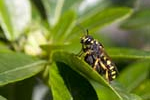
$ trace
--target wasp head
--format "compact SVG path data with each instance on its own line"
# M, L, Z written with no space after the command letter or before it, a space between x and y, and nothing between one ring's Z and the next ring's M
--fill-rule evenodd
M81 37L81 39L80 43L86 45L92 44L93 39L94 40L92 36L88 35Z

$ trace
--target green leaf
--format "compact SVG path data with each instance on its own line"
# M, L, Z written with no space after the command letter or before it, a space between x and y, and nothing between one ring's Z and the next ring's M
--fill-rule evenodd
M123 59L128 60L132 60L143 59L147 60L150 59L150 52L148 51L139 50L131 48L124 48L114 47L112 48L105 48L105 50L111 58L121 61L119 60L125 60ZM48 54L53 50L62 50L67 51L72 53L76 53L76 55L79 51L80 53L81 46L79 43L78 45L76 44L60 45L53 45L45 44L47 45L43 45L40 47L48 53Z
M49 73L50 78L49 79L49 84L51 88L53 97L54 100L71 100L72 98L72 97L69 92L66 86L65 85L65 84L62 78L59 74L58 68L57 67L55 63L53 63L50 68Z
M150 79L146 80L143 82L141 82L143 83L139 85L133 92L137 94L138 95L139 95L145 100L149 100L150 98L150 91L149 93L150 85L150 80L148 80Z
M134 89L140 84L141 84L141 82L148 78L150 67L149 69L150 64L149 61L138 61L137 63L127 66L127 68L122 71L119 75L118 77L118 81L124 85L126 87L128 91L132 91Z
M12 52L10 49L7 45L0 41L0 52Z
M55 26L58 22L63 14L68 11L68 10L75 9L75 6L77 9L76 5L77 7L82 0L42 0L43 3L45 8L48 20L51 27ZM69 19L68 20L69 22Z
M118 60L125 59L131 60L132 59L150 59L150 52L148 51L139 50L130 48L111 48L106 50L110 56L110 57L118 59Z
M75 19L76 15L74 11L68 11L66 12L65 12L59 20L57 24L53 27L51 32L53 33L51 34L50 35L51 39L49 40L56 44L61 43L61 44L69 41L64 40L66 39L66 38L70 33L75 24Z
M127 89L122 86L123 85L117 82L113 82L112 86L113 86L118 93L123 97L123 100L141 100L143 99L139 96L135 94L127 92ZM108 99L109 100L112 98ZM115 100L115 99L114 98L114 100Z
M7 100L7 99L0 95L0 100Z
M9 11L8 13L8 9L6 9L7 7L4 0L1 0L0 3L0 21L1 23L0 24L3 29L5 33L5 37L6 35L7 39L11 39L12 37L13 30L11 20L9 16L10 16Z
M62 9L64 2L64 0L42 0L44 7L46 11L47 16L49 24L51 25L49 26L53 26L56 25L56 24L58 21L61 15Z
M31 57L24 54L19 53L7 52L0 52L0 70L1 68L0 73L0 86L3 85L10 83L11 83L25 79L31 77L36 74L43 70L44 66L45 62L46 63L45 61L36 59Z
M105 79L96 72L86 63L78 57L73 54L68 53L61 51L56 51L54 52L52 57L54 61L59 62L61 62L67 64L70 68L74 70L81 75L87 79L91 84L96 91L97 94L99 99L102 97L103 97L103 95L105 94L101 93L100 92L103 87L107 89L107 90L111 92L105 92L107 93L106 94L110 95L108 94L111 93L113 96L113 98L120 99L122 100L123 99L129 98L129 100L131 100L130 97L130 94L129 96L127 92L125 95L123 92L117 92L120 90L116 91L108 82L107 83ZM101 87L98 85L102 85L102 87ZM125 96L122 96L123 93ZM94 84L96 83L97 85Z
M37 80L35 77L31 77L31 78L26 79L22 81L18 82L14 85L14 87L12 91L12 94L15 99L16 100L32 100L32 98L35 98L35 94L37 94L35 92L36 88L35 90L38 81ZM5 90L10 91L8 89ZM9 98L10 100L13 98ZM15 90L15 94L14 92Z
M34 93L35 85L37 85L37 78L33 77L29 78L18 82L16 83L10 84L3 86L0 87L0 94L5 97L9 100L31 100L32 96L34 97Z
M13 41L17 39L22 33L27 26L31 19L31 13L30 4L28 0L23 0L19 2L16 0L8 1L10 0L1 0L0 3L0 23L1 21L0 25L1 25L5 35L8 40Z
M97 95L91 84L82 76L75 71L73 70L67 65L61 62L57 62L57 67L58 65L59 72L63 79L65 83L65 84L70 92L74 100L95 100L99 99L97 97Z
M57 50L62 50L67 51L73 53L77 53L75 54L79 53L80 49L81 49L81 45L79 45L76 43L77 44L73 43L75 44L72 43L70 44L46 44L39 46L45 51L47 51L45 52L49 55L52 51Z
M15 85L13 84L8 84L10 85L1 86L0 90L0 94L9 100L13 98L14 98L14 94L12 93L14 93L14 89Z
M150 14L150 10L148 9L144 10L142 10L134 13L132 16L122 23L121 28L128 29L136 29L148 27L150 26L150 19L149 18Z
M113 21L120 20L127 17L128 16L132 13L132 10L130 8L124 7L116 7L114 8L109 8L102 11L94 12L92 12L94 13L90 15L92 16L87 16L87 18L84 17L83 19L79 19L78 22L82 25L90 30L97 29L108 24L112 23Z
M77 9L80 5L82 1L85 1L83 0L64 0L64 4L62 9L62 13L66 12L71 9L75 9L73 10Z
M109 8L102 11L100 10L96 11L98 12L93 12L92 14L81 19L78 19L77 22L79 24L85 28L90 30L91 33L93 33L106 25L111 23L115 21L118 21L122 19L127 17L128 16L132 13L132 10L130 8L124 7L116 7L114 8ZM71 41L72 38L71 37L79 36L76 34L78 33L79 35L79 31L80 32L78 27L74 27L74 30L73 28L72 33L75 35L68 37Z
M91 3L87 1L83 1L82 4L81 4L79 9L78 10L79 18L83 18L89 16L90 16L95 12L101 11L107 8L112 6L112 2L109 0L96 0L98 1L94 1L91 5Z
M45 45L41 45L40 47L47 52L51 52L53 50L57 50L58 49L59 50L65 47L65 45L57 44L52 44L54 45L48 44L43 44Z

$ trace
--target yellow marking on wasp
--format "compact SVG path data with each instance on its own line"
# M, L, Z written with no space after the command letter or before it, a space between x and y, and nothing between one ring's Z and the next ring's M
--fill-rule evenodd
M111 77L114 79L117 77L115 75Z
M102 59L106 60L108 58L105 57Z
M88 51L84 54L86 55L91 53L92 52Z
M100 44L97 42L96 40L96 44Z
M111 61L109 60L107 60L107 65L110 65L111 63Z
M91 41L92 45L94 42L95 41Z
M89 38L84 38L84 43L87 39Z
M117 73L115 72L117 71L112 71L111 73L112 75Z
M112 66L109 68L110 70L114 69L114 66Z

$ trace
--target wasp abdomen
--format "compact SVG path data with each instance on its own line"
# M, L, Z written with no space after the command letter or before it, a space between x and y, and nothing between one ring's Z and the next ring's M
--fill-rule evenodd
M112 61L107 58L108 57L103 56L102 55L101 60L106 67L106 70L108 70L108 77L110 81L114 80L116 78L117 72L115 66L113 62L110 62Z

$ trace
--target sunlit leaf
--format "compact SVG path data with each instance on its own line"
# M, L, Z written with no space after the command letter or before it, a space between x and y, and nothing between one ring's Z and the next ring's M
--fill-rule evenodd
M51 66L49 72L50 70L49 74L50 78L49 79L49 84L52 90L53 99L56 100L71 100L72 98L72 97L67 88L62 78L59 74L58 68L57 68L56 64L53 63Z
M112 6L112 4L110 0L97 0L93 1L83 1L80 6L81 7L77 9L79 9L78 12L79 18L84 18L88 16L89 16L94 13L105 9Z
M78 9L78 8L82 1L85 1L83 0L64 0L64 4L62 9L62 13L64 13L71 9L75 9L74 10Z
M75 17L76 15L74 11L68 11L62 15L58 22L53 28L51 32L53 34L50 34L50 41L54 43L54 44L58 43L62 43L69 42L65 40L68 35L69 35L75 24Z
M83 28L88 29L91 31L92 34L93 32L98 30L102 27L104 27L104 26L109 24L115 21L121 20L125 18L131 14L132 12L133 11L129 8L125 7L115 7L113 8L109 8L102 11L100 10L96 11L98 12L93 12L92 14L81 19L79 19L77 20L77 24L81 25ZM73 36L68 37L69 39L73 39L71 37L79 36L76 34L79 34L80 30L79 32L80 29L78 27L74 27L73 31L72 32Z
M9 11L8 13L8 9L6 9L7 7L4 0L1 0L0 3L0 20L1 24L0 24L3 29L5 33L5 35L8 39L12 39L13 35L12 37L13 30L11 20L9 16L10 16Z
M75 44L76 43L72 44L51 44L53 45L49 44L41 45L40 47L45 51L46 51L47 54L50 54L52 51L57 50L62 50L67 51L73 53L78 54L81 48L80 49L81 45Z
M52 90L52 92L54 100L68 100L72 99L72 97L68 90L66 85L63 79L60 75L60 73L56 65L54 64L52 65L51 66L49 71L50 71L49 75L50 73L49 77L50 75L49 83ZM65 73L67 73L66 71Z
M75 7L79 5L79 3L83 0L42 0L43 3L45 8L48 20L51 27L55 26L61 18L63 14L67 12L68 10L75 9ZM68 21L70 20L69 18ZM71 16L70 14L69 16Z
M72 97L69 92L62 78L59 74L58 68L57 68L56 64L53 63L51 66L49 72L50 70L49 74L50 78L49 79L49 84L52 90L53 99L56 100L71 100L72 98Z
M12 41L16 40L28 25L31 19L31 13L30 4L28 0L10 0L12 1L6 0L1 0L0 3L0 8L1 6L0 13L0 17L1 25L8 40Z
M45 61L36 59L31 57L24 54L19 53L5 52L1 52L0 55L0 70L1 68L0 73L0 85L4 85L10 83L18 81L31 77L36 74L43 70L44 66L45 62L46 63Z
M95 11L92 15L91 13L91 16L87 16L87 18L79 19L78 22L85 27L89 29L89 30L94 29L98 27L99 28L103 26L113 22L113 21L120 20L123 18L124 18L128 16L132 13L132 10L129 8L117 7L119 8L115 7L117 8L109 8L102 11L96 12ZM90 20L91 19L93 20Z

